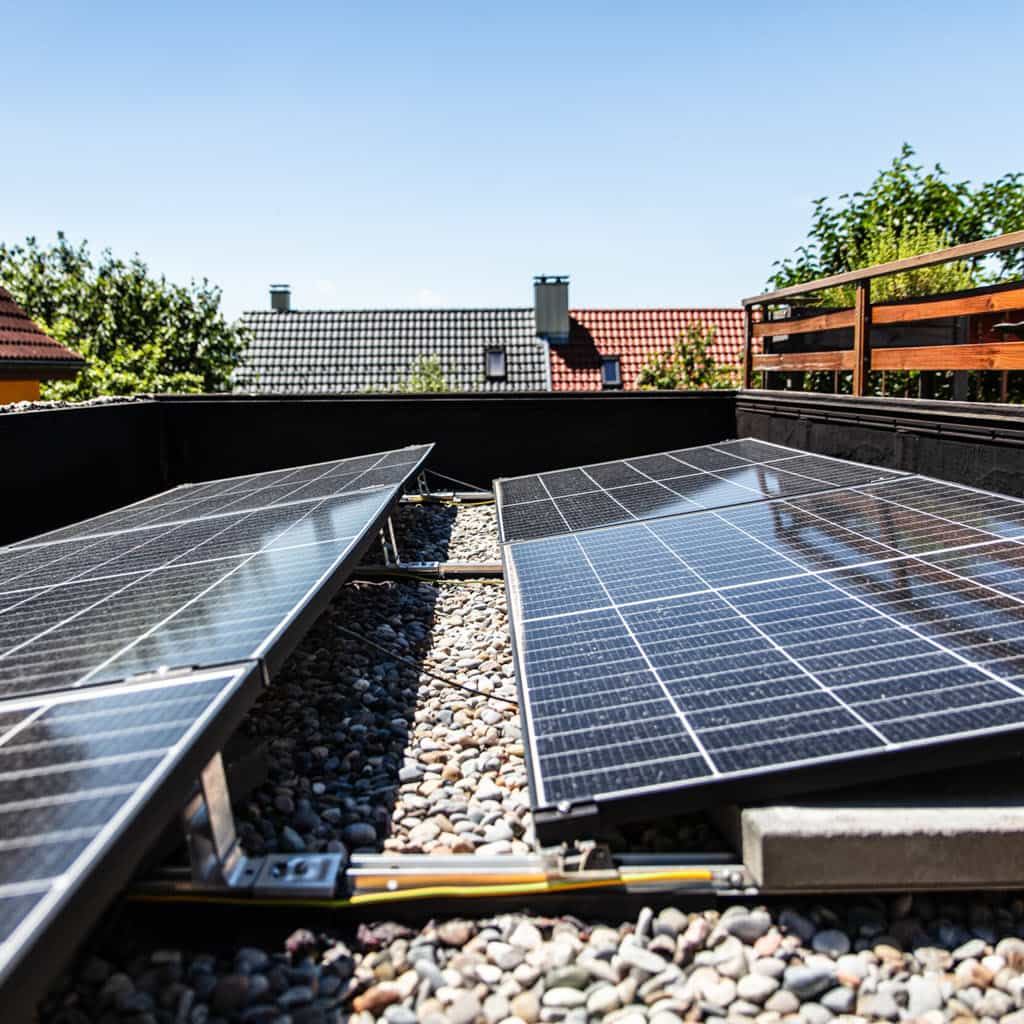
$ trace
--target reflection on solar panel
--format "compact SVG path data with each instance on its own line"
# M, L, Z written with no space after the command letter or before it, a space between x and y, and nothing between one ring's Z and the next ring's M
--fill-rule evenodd
M507 542L565 534L598 527L762 501L766 498L815 493L837 488L903 479L902 473L805 453L764 442L747 439L498 481L501 538Z
M313 597L349 563L394 500L403 481L418 467L430 449L421 448L177 489L123 510L37 537L0 551L0 696L23 696L114 680L167 667L207 666L273 655L273 647ZM301 498L312 484L331 492L342 478L348 481L339 493ZM287 476L293 488L285 493L277 482Z
M58 912L97 913L127 878L166 819L182 807L192 783L254 697L258 682L276 669L294 641L334 593L389 513L404 483L425 461L430 445L180 488L119 510L0 549L0 983L26 991L26 957L46 932L49 945L62 942L52 925ZM149 820L149 835L139 836L142 820Z
M255 663L168 678L156 684L127 684L47 697L4 701L0 706L0 979L7 1013L29 977L43 973L30 956L44 931L67 952L81 936L76 928L53 928L61 914L97 913L128 879L147 849L132 840L132 831L147 805L160 801L166 810L182 806L198 770L225 737L217 732L218 719L240 715L256 696L259 680Z
M942 744L942 763L999 756L1019 746L1024 714L1024 502L998 495L776 448L770 468L820 460L842 487L830 489L822 474L814 493L774 498L767 491L738 505L606 526L598 520L535 539L509 542L509 507L502 505L507 580L520 686L530 747L529 761L536 828L543 842L567 838L614 821L733 799L751 799L927 768ZM646 457L647 464L663 472L665 459L709 463L717 458L705 448ZM761 442L740 441L710 447L731 457L766 456ZM619 483L645 459L631 459L586 476ZM513 499L528 492L544 475L510 482ZM506 481L498 481L499 499L508 502ZM559 476L579 486L576 469ZM560 497L547 501L561 515Z

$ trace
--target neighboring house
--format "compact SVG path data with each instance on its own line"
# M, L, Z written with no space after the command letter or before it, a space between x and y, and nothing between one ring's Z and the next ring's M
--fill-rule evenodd
M241 369L236 371L235 390L288 393L392 391L403 383L421 359L436 357L449 388L459 391L544 391L550 389L547 347L537 336L532 308L291 311L288 293L282 286L272 290L273 310L243 313L242 323L252 336Z
M534 308L292 311L287 286L271 286L271 310L244 313L241 323L251 335L243 366L235 375L235 390L282 393L391 391L402 385L421 359L436 357L448 386L455 391L542 391L634 389L640 369L652 353L668 350L688 324L701 322L717 329L712 354L720 365L738 366L743 346L743 309L573 310L568 309L568 278L539 276L534 283Z
M45 380L74 378L86 364L83 358L51 338L38 327L5 289L0 286L0 404L13 402L38 400L40 396L40 381Z
M554 391L590 391L620 387L626 390L636 389L637 377L651 354L667 351L691 323L715 328L715 339L709 349L717 365L740 367L744 341L743 308L695 308L690 309L571 309L569 339L566 344L551 346L551 382Z

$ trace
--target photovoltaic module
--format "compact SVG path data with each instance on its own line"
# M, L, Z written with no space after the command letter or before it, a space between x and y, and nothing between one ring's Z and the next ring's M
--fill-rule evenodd
M432 448L428 445L176 488L122 509L0 548L0 981L7 1009L13 992L24 1001L43 975L31 954L46 940L51 960L62 942L66 953L80 931L57 927L59 917L71 913L87 924L117 892L168 819L181 809L199 772L229 736L266 681L345 579Z
M748 440L737 441L496 482L536 828L542 841L589 834L611 822L735 800L759 799L1006 753L1019 745L1024 709L1024 503L1005 496ZM634 500L656 486L674 493L655 502Z

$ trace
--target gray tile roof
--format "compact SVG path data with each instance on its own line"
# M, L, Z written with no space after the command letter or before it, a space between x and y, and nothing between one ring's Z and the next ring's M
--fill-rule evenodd
M251 334L243 368L236 372L235 389L277 393L320 392L350 392L391 390L406 378L421 357L438 357L448 384L460 391L536 391L549 389L549 369L546 348L536 337L533 308L507 309L447 310L260 311L242 314L242 323ZM507 377L504 381L485 380L485 352L493 347L505 348Z

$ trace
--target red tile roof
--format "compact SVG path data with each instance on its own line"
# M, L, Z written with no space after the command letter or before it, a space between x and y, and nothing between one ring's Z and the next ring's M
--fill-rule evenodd
M619 356L624 389L635 389L639 372L651 353L668 350L688 324L701 322L716 328L716 338L711 348L712 354L719 365L739 366L744 342L743 312L741 308L711 308L707 309L631 309L597 310L579 309L570 311L570 338L567 344L551 346L551 377L553 391L601 390L601 356Z
M31 319L6 290L0 287L0 374L7 376L16 371L13 364L19 364L17 372L21 372L21 364L25 364L24 371L27 379L46 379L52 370L58 371L53 375L66 376L85 365L82 357L46 335Z

